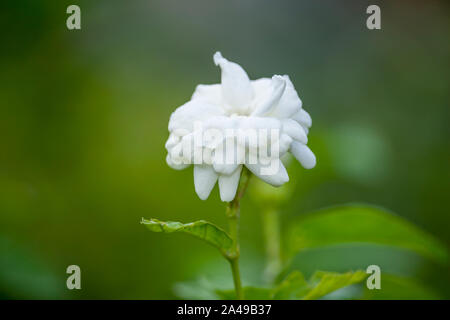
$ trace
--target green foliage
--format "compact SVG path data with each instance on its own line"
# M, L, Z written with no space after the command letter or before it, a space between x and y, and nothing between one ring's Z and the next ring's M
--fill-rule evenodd
M307 281L301 272L295 271L290 274L276 286L271 288L244 287L244 295L246 299L255 300L309 300L321 298L334 291L338 290L347 286L359 283L365 279L367 275L364 271L360 270L354 272L340 273L318 271ZM234 290L216 290L216 294L223 299L235 299L235 295Z
M407 221L380 208L364 205L346 205L338 207L329 208L310 214L305 215L292 225L288 231L287 242L288 250L291 254L309 248L318 248L333 245L364 243L402 249L406 249L437 261L445 262L447 258L447 252L444 246L430 235L416 227ZM290 274L272 287L247 286L243 289L245 298L255 300L306 300L319 299L342 288L362 282L367 276L366 272L361 270L342 273L317 271L307 280L300 271L294 269ZM232 241L228 234L212 224L205 221L201 221L185 224L178 222L162 222L156 219L148 220L143 219L142 222L153 232L184 232L195 236L215 246L224 253L231 248ZM358 296L352 295L348 298L380 299L405 297L431 299L437 297L436 294L416 282L406 278L402 278L383 273L383 290L365 290L364 295L360 289ZM215 286L210 284L201 286L201 290L194 284L177 284L177 291L183 298L202 297L225 299L236 299L235 290L223 290L221 286Z
M286 278L273 288L244 287L244 293L245 298L251 300L308 300L319 299L332 292L353 284L359 283L365 279L367 275L364 271L359 270L354 272L339 273L331 272L317 271L307 282L301 272L295 271L288 275ZM215 290L216 294L222 299L230 300L237 299L234 290Z
M425 257L444 263L448 261L448 254L446 248L431 235L423 231L406 220L381 208L367 205L346 205L342 206L329 208L303 216L297 222L293 223L288 233L287 245L291 254L304 249L346 243L371 243L397 247L413 251Z
M312 285L312 289L302 298L306 300L311 300L320 298L332 292L347 286L358 283L364 280L368 275L363 271L360 270L355 272L349 272L341 274L337 273L329 272L323 272L319 271L314 274L310 280L310 284Z
M318 271L312 275L312 276L307 282L299 271L295 271L288 275L275 289L273 293L273 299L296 299L309 300L321 298L332 292L350 285L358 283L364 280L368 275L363 271L359 270L354 272L340 273Z
M220 250L223 255L232 248L232 240L226 232L213 224L203 220L184 224L180 222L169 221L165 222L154 219L147 220L142 218L141 224L143 224L150 230L154 232L161 232L165 233L182 232L192 235L212 245Z
M305 279L302 273L298 271L294 271L286 277L275 289L273 293L273 299L280 300L294 299L298 299L303 296L308 292L309 288L309 284Z

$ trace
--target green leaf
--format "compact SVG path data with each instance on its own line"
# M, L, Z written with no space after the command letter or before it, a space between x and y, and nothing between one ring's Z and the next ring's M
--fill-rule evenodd
M347 205L329 208L305 215L295 222L288 233L288 245L292 254L304 249L344 243L371 243L392 246L413 251L425 257L444 263L448 262L448 253L446 247L431 235L423 231L406 220L381 208L367 205Z
M275 289L273 293L272 298L276 300L287 300L298 299L305 295L310 289L310 287L308 283L305 279L302 273L298 271L294 271L285 278Z
M301 272L295 271L290 274L281 282L273 288L269 288L247 287L243 288L245 299L256 300L297 300L301 299L306 300L318 299L332 292L340 289L344 287L358 283L364 280L368 275L363 271L359 270L355 272L340 273L317 271L307 282ZM221 299L232 300L236 298L234 290L216 290L215 292Z
M305 300L312 300L320 298L332 292L340 289L347 286L358 283L364 280L367 276L366 272L359 270L355 272L349 272L341 274L339 273L318 271L311 277L310 281L311 289L303 298Z
M299 271L295 271L290 274L274 289L272 298L285 300L290 299L296 299L311 300L320 298L332 292L347 286L361 282L368 276L364 271L359 270L354 272L340 273L317 271L307 282Z
M227 251L231 249L232 245L232 240L226 232L213 224L203 220L184 224L180 222L167 221L167 222L160 221L156 219L147 220L142 218L141 224L143 224L150 230L154 232L172 233L173 232L183 232L194 236L201 239L217 248L225 255Z

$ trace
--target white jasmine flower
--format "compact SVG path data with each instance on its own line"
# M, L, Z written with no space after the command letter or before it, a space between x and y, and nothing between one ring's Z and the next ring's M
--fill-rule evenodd
M241 66L222 57L221 52L215 52L214 61L222 70L221 84L198 85L193 94L191 100L174 111L170 118L169 127L170 135L166 143L168 165L175 169L181 170L193 164L195 191L202 200L206 200L218 180L221 201L231 201L235 196L239 181L241 170L244 165L254 174L266 182L274 186L280 186L289 180L288 173L279 158L289 151L307 169L314 168L317 159L307 145L307 135L312 123L311 117L302 107L302 103L289 77L276 75L271 78L263 78L251 81ZM257 139L252 139L252 132L257 133ZM271 153L267 152L267 148L271 148Z

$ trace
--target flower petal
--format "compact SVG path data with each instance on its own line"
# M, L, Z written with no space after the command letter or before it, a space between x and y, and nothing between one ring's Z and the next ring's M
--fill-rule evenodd
M303 126L307 128L310 128L312 124L312 120L310 115L303 109L302 109L291 117L293 119L298 122Z
M173 147L180 142L180 137L174 134L170 134L168 139L165 144L165 148L168 150L169 150Z
M224 142L217 147L214 151L214 155L212 159L213 161L213 166L215 171L220 174L229 175L233 173L237 169L238 165L237 157L238 153L237 152L238 146L233 137L229 137L224 140Z
M187 164L182 162L183 161L177 161L180 163L177 163L171 159L171 157L169 153L166 157L166 163L172 168L176 170L182 170L191 165L188 162Z
M255 164L245 164L248 169L254 174L264 181L276 187L280 186L289 181L289 177L285 168L281 160L277 159L272 159L272 166L268 165L263 165L259 163ZM272 168L273 170L269 169Z
M251 82L254 92L256 98L258 99L263 96L269 94L267 93L271 91L270 90L272 83L272 79L270 78L259 78L261 79L252 80Z
M280 99L278 104L276 108L274 108L270 115L279 118L288 118L299 111L302 106L302 102L297 93L289 77L287 75L283 76L286 82L286 87L282 96Z
M225 175L229 175L233 173L235 171L239 164L234 164L218 163L214 162L213 165L214 169L217 173Z
M254 93L248 75L241 66L222 57L221 52L216 52L214 55L214 63L220 67L222 71L221 79L223 100L229 105L229 112L243 114L247 113L251 102L253 99Z
M240 178L241 171L242 169L242 165L241 165L230 175L220 175L219 178L219 183L220 197L222 201L224 201L228 202L233 200L236 194Z
M255 110L251 114L251 116L262 116L269 112L277 105L280 100L281 96L282 96L286 86L286 81L282 76L276 75L272 77L271 84L271 91L270 95L266 95L262 100L258 101Z
M291 152L294 156L302 165L305 169L311 169L315 167L316 163L316 158L312 151L306 145L296 141L294 141L291 145Z
M290 119L284 119L283 122L283 132L289 135L293 139L303 143L304 144L306 144L308 140L306 133L304 129L299 123L294 120Z
M194 180L195 190L197 194L201 200L206 200L210 194L218 178L218 176L215 172L212 166L208 165L194 165Z
M293 140L290 136L286 134L282 134L279 141L279 151L280 157L282 156L288 151Z
M169 121L169 131L182 130L193 131L194 127L194 121L200 121L205 120L213 116L219 116L224 114L224 111L218 106L211 104L198 100L194 100L186 103L175 110L172 114Z
M219 84L204 85L200 84L196 88L192 96L191 100L197 100L216 105L221 105L222 103L222 92L221 85Z

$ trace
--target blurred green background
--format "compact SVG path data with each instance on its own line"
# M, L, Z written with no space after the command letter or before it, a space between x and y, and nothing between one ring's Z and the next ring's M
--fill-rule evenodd
M309 144L319 160L316 169L306 171L295 161L289 167L293 195L282 209L282 222L287 225L292 218L322 207L355 201L375 204L388 208L432 234L448 246L450 242L449 169L449 4L443 1L255 1L162 0L134 1L3 1L0 14L2 41L0 58L0 298L113 299L156 299L175 298L177 282L213 278L220 274L231 284L227 263L214 249L189 236L153 234L139 224L141 217L188 222L202 218L225 226L224 203L220 202L217 189L207 201L200 201L194 191L192 169L174 171L165 164L168 118L174 110L189 99L197 83L218 83L220 75L211 58L218 49L229 59L242 65L252 79L288 73L313 120ZM392 273L412 278L439 298L450 298L450 274L449 269L412 254L378 247L353 247L305 251L301 268L307 275L316 270L343 271L373 263ZM246 197L242 207L241 248L244 283L259 282L264 256L258 198ZM369 4L380 4L383 30L371 31L366 28L366 9ZM82 290L66 290L66 267L72 264L80 265L82 273ZM66 29L66 7L77 3L81 8L82 30L70 31Z

